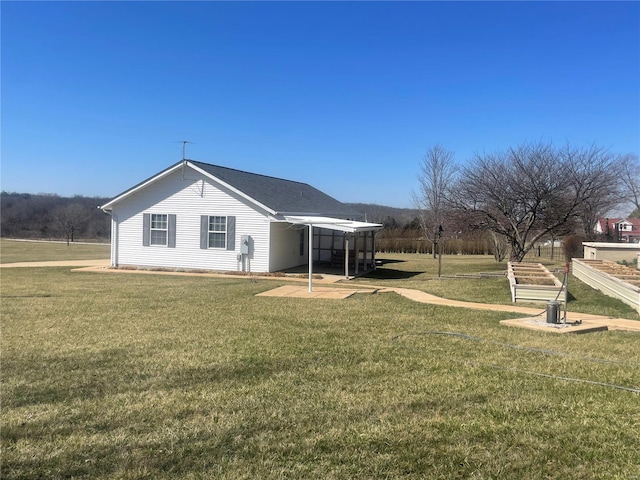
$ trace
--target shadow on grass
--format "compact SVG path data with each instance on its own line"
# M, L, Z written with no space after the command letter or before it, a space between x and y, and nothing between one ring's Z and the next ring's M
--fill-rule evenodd
M422 274L425 272L415 271L406 271L384 268L382 268L369 272L360 278L383 280L391 280L408 279Z
M378 259L376 261L378 265L382 265L398 263L403 263L407 262L405 260L395 259Z
M165 369L145 368L144 358L142 354L132 354L128 349L113 349L105 351L74 355L46 356L39 362L29 359L4 358L5 368L21 374L32 381L15 386L4 394L4 407L21 408L37 405L62 403L77 400L88 400L126 393L181 389L203 384L249 383L291 369L291 364L286 361L276 361L261 359L241 359L226 363L215 363L203 368L194 368L190 367Z
M16 457L3 461L3 473L7 479L30 478L93 478L97 476L113 476L119 478L126 474L127 478L167 478L167 471L172 476L208 472L225 468L233 469L233 460L251 461L251 455L254 454L256 440L266 427L255 420L242 425L221 426L210 432L204 431L195 431L187 436L182 434L169 435L153 430L157 438L141 435L131 435L125 446L122 441L107 445L86 444L73 448L59 448L55 455L50 455L39 457ZM141 426L136 424L137 428L150 428ZM31 476L25 476L25 472L30 472Z

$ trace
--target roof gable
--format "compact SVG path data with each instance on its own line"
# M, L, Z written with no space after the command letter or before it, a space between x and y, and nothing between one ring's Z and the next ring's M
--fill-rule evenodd
M614 225L622 219L619 218L603 217L598 219L598 223L603 231L604 231L607 225L612 229Z
M343 218L358 219L362 216L359 212L315 188L305 183L257 174L191 160L185 160L179 162L117 196L102 208L109 208L113 204L138 190L147 186L181 166L188 166L199 170L213 179L236 190L247 199L270 210L275 214L296 214L319 215Z
M624 220L624 224L630 225L634 231L639 230L640 230L640 219L636 218L628 218ZM623 223L623 222L619 222L622 223Z

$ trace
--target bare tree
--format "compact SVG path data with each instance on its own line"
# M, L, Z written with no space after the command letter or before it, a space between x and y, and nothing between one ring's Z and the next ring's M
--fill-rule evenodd
M568 174L566 181L572 190L570 194L580 200L576 210L577 217L588 240L593 240L595 236L595 227L599 218L606 216L612 210L624 203L621 180L623 169L623 164L621 157L610 154L604 149L595 145L584 148L575 148L567 145L558 152L560 156ZM560 235L570 233L572 229L570 224L564 224L564 231L552 232Z
M506 239L503 235L499 235L495 232L491 231L488 238L490 249L494 257L497 262L502 262L506 256L508 252L508 245Z
M599 148L594 146L586 149L578 149L567 146L559 151L549 143L537 143L518 146L501 153L477 155L474 162L463 169L453 199L456 208L463 212L472 226L504 237L509 243L511 261L521 261L534 244L543 237L552 234L556 236L568 233L575 227L575 221L589 202L597 203L599 198L606 198L600 185L600 177L611 159Z
M636 212L640 212L640 163L638 155L630 154L621 157L621 170L622 168L621 179L625 196L635 205Z
M90 217L90 211L85 207L78 203L72 203L64 206L59 206L54 209L52 215L57 232L61 235L65 236L68 244L74 241L76 235L84 228Z
M454 152L436 144L427 151L420 165L420 171L418 175L419 185L419 193L413 195L419 214L420 226L424 237L431 241L433 248L433 258L436 258L437 247L443 232L447 229L445 212L448 193L452 185L458 170L454 157Z

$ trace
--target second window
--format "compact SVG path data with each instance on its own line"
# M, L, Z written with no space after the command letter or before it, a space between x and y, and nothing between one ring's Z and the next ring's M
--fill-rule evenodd
M227 220L226 216L209 216L209 220L208 235L209 239L208 246L210 248L218 248L225 249L227 245Z

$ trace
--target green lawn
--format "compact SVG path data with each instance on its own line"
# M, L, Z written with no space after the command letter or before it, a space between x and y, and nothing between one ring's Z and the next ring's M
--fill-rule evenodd
M36 242L4 239L0 239L0 263L29 262L43 261L74 260L108 259L110 255L110 246L107 244L82 244L72 242L68 245L63 242Z
M640 389L640 334L614 331L567 337L504 327L498 321L511 315L417 304L395 294L357 295L345 300L256 297L257 293L282 285L282 280L235 278L178 277L130 273L82 273L63 268L2 269L1 274L2 381L1 402L2 478L151 479L280 479L463 478L548 479L637 478L640 474L640 395L624 389Z

